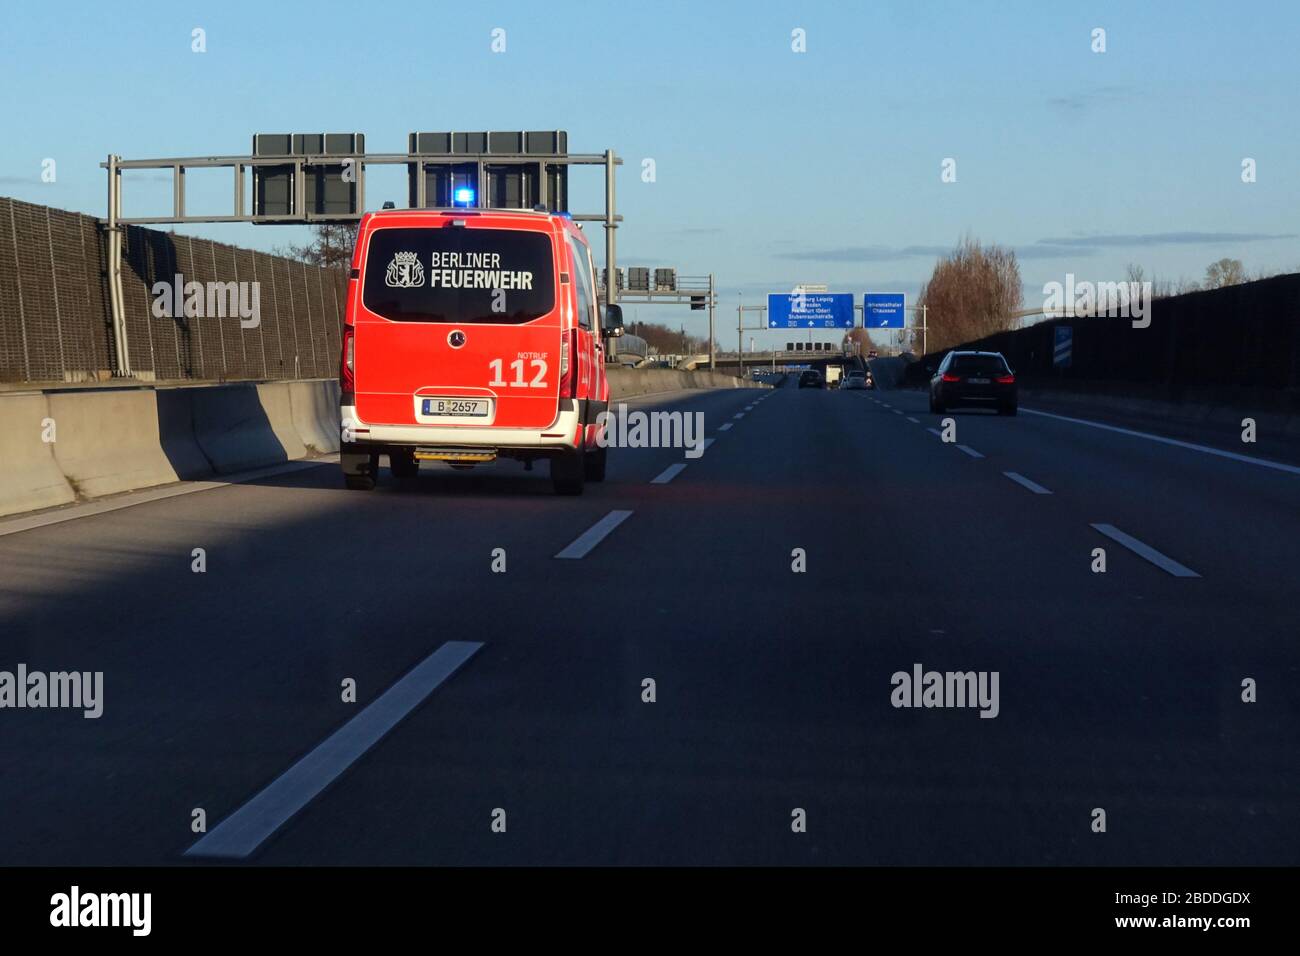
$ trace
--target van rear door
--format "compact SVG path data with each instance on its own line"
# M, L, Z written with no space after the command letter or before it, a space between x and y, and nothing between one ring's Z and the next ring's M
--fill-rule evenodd
M469 215L378 222L369 234L361 267L359 307L355 311L355 383L358 418L370 424L543 428L554 422L558 409L562 320L553 229L549 220Z

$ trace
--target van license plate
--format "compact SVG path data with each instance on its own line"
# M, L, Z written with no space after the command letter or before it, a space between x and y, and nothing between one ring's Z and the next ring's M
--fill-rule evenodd
M422 403L422 414L426 416L448 416L455 417L468 416L487 417L490 412L490 401L485 399L427 398L423 398Z

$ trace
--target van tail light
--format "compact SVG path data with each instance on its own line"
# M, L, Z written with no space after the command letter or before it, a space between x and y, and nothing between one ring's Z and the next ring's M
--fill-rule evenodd
M1006 374L997 377L996 382L999 384L1007 385L1016 383L1014 374Z
M961 377L952 373L944 373L941 377L941 381L947 383L955 383L961 381Z
M571 356L572 350L572 340L577 333L573 329L564 333L561 343L560 354L560 373L559 394L563 397L575 397L577 389L577 376Z
M355 326L345 325L343 329L342 352L340 370L340 385L342 391L355 391Z

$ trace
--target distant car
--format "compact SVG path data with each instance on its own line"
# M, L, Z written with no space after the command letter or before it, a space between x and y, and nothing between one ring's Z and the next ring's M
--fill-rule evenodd
M979 407L994 408L1002 415L1016 415L1018 403L1017 383L1014 374L1000 352L954 351L946 356L930 380L930 411L937 413L959 407Z
M878 358L878 351L873 349L868 351L868 358Z
M868 387L866 383L867 377L865 372L857 370L852 370L847 373L842 382L841 389L848 390L862 390Z
M799 379L798 386L800 388L812 387L813 388L825 388L825 383L821 373L816 370L810 369L802 372Z

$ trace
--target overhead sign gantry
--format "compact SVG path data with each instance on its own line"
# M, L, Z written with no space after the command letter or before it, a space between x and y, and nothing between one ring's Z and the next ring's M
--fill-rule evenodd
M405 165L408 169L410 207L449 206L516 208L540 207L570 214L575 221L603 223L606 241L606 302L618 301L619 286L609 278L617 270L615 231L622 218L615 211L615 168L623 163L611 149L597 154L571 154L564 131L410 133L406 153L366 153L364 133L255 134L252 154L126 160L111 154L102 165L108 172L107 218L109 295L119 376L131 375L121 274L124 226L237 222L298 225L357 222L365 211L365 171L367 166ZM123 213L122 172L143 169L172 171L172 214L132 217ZM233 171L229 214L191 214L186 209L186 171L227 167ZM574 166L602 166L605 174L605 200L603 213L568 213L568 169Z

